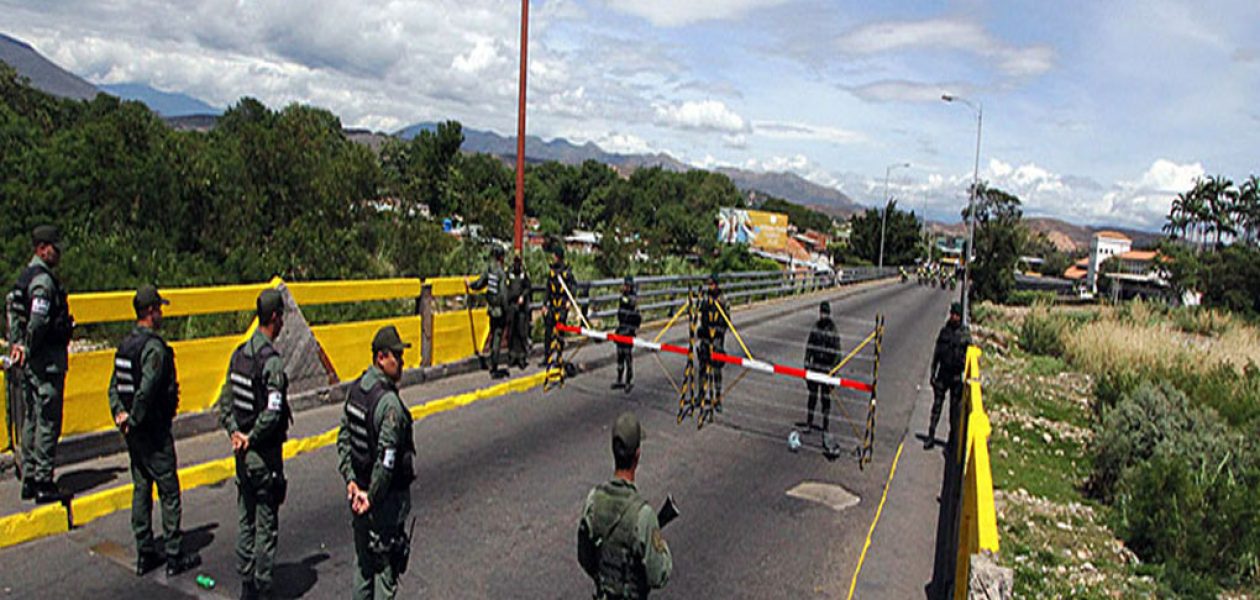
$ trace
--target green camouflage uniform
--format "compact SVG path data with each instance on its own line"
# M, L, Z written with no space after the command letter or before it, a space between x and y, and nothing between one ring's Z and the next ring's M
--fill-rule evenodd
M352 523L357 564L353 580L353 598L382 600L395 598L399 576L405 571L410 548L405 522L411 510L410 485L414 479L413 460L415 450L412 435L412 417L400 399L395 384L374 364L352 385L360 392L348 398L337 441L340 473L347 484L354 482L369 495L370 509L365 515L353 515ZM379 395L371 406L354 405L355 396L367 404L374 393ZM365 440L372 439L376 442L373 448Z
M593 488L586 499L578 531L578 561L595 583L594 599L646 598L650 590L665 587L673 567L670 550L662 537L657 515L640 495L633 483L620 479L614 479Z
M236 550L238 573L247 581L252 579L260 592L267 592L271 586L278 535L278 510L287 493L287 483L284 477L282 450L291 416L287 400L288 382L282 357L275 351L271 341L259 330L249 340L237 349L237 353L251 360L263 353L271 354L262 366L258 391L265 396L256 400L254 422L248 426L239 422L245 399L254 390L246 388L251 377L239 378L239 374L230 370L219 400L220 422L229 435L238 431L247 434L249 442L247 452L236 455L236 480L238 488L238 508L239 530Z
M61 433L64 398L64 386L68 363L68 347L73 321L69 318L65 291L44 260L35 255L27 267L37 270L23 291L26 298L27 313L19 315L10 310L9 342L24 345L27 351L26 367L20 370L24 397L21 439L23 477L28 482L52 483L56 448Z
M161 504L162 524L165 537L165 553L169 559L181 553L181 502L175 446L170 428L178 405L178 388L173 352L160 336L151 329L137 325L127 338L115 359L115 369L109 385L109 402L112 414L128 413L124 437L130 458L133 487L131 523L139 554L158 555L152 532L151 520L153 488L156 484ZM139 381L134 378L133 358L125 355L132 345L139 345Z

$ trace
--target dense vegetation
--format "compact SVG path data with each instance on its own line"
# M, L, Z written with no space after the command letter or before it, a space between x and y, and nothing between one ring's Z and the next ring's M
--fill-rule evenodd
M1066 365L1093 378L1093 440L1089 448L1093 466L1085 489L1097 500L1113 507L1113 528L1143 560L1157 565L1162 580L1182 596L1212 598L1221 587L1250 589L1260 586L1260 446L1253 436L1260 419L1260 332L1239 318L1204 309L1172 308L1140 302L1085 311L1052 311L1039 306L1025 317L1020 332L1020 346L1029 353L1062 358Z
M73 291L126 289L148 280L163 286L260 281L277 274L296 280L434 275L471 272L485 260L484 243L464 243L441 231L441 219L453 217L481 225L484 237L511 240L514 180L511 169L495 157L461 153L462 133L459 123L447 122L410 140L390 139L377 153L344 137L339 119L326 110L294 104L277 111L246 97L230 108L210 132L174 131L144 105L102 95L88 102L57 99L27 86L11 68L0 63L0 228L0 269L11 281L29 258L31 227L47 221L61 226L67 245L61 273ZM558 235L583 226L603 233L607 248L581 268L587 276L620 274L626 271L765 268L764 264L739 248L718 248L714 219L719 206L743 206L744 198L726 176L703 171L678 173L642 168L626 179L602 163L589 162L574 167L550 162L529 167L526 177L527 216L538 218L544 233ZM632 262L636 252L644 252L651 261ZM541 275L542 260L527 260Z

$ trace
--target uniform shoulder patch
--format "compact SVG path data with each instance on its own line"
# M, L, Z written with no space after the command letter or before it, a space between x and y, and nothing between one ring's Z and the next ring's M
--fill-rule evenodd
M665 552L666 548L660 529L657 528L652 531L651 538L651 542L653 547L656 552L661 553Z

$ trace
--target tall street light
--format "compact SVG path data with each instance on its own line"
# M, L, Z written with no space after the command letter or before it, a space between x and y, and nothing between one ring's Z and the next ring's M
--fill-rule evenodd
M891 199L889 195L889 179L891 171L896 168L907 168L911 165L908 162L904 163L897 163L886 166L886 172L884 189L885 205L881 222L880 248L878 260L878 266L881 270L884 265L885 238L887 215Z
M978 167L980 154L983 108L982 104L978 101L974 102L968 99L944 93L941 98L946 102L956 102L966 105L975 112L977 120L977 130L975 160L973 174L973 183L970 190L967 214L967 227L968 235L964 258L964 267L962 287L963 325L969 325L970 320L969 301L970 279L969 275L973 254L974 232L974 211L975 197L978 190Z

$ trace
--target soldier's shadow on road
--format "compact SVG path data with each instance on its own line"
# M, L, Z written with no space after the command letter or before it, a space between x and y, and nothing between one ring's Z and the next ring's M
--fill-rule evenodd
M128 470L122 467L111 467L102 469L94 468L80 469L62 473L57 479L57 485L63 490L72 495L78 495L103 485L119 479L119 474Z
M212 544L215 538L213 531L219 527L219 523L209 523L192 529L184 531L184 546L186 552L194 553L199 552Z
M331 557L326 553L317 553L306 557L297 562L276 564L274 572L274 589L278 598L300 598L312 589L318 580L318 574L315 567Z

